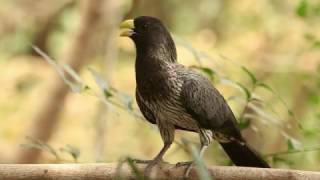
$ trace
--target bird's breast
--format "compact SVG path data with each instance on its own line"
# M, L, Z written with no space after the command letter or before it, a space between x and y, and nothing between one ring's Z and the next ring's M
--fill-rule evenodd
M153 113L155 116L157 123L170 123L176 126L187 130L194 131L198 131L199 129L197 122L193 119L192 119L191 115L187 113L183 105L180 97L182 85L182 81L180 81L174 77L168 77L165 84L161 84L158 82L159 87L162 87L162 90L160 92L152 91L148 91L151 93L141 93L139 88L139 91L144 102ZM151 85L147 85L144 87L153 86Z

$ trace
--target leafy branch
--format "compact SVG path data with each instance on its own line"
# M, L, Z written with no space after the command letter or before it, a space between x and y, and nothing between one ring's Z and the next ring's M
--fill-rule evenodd
M133 108L133 98L125 93L118 90L110 86L100 73L96 72L93 68L88 68L89 72L90 72L99 88L100 92L97 92L86 83L82 79L81 77L66 64L59 64L51 58L40 49L38 47L32 46L35 51L41 56L56 70L58 74L62 79L70 88L74 93L84 93L93 96L97 98L108 106L112 105L128 112L136 118L141 119L143 118L137 110Z
M55 157L55 158L58 162L65 161L61 156L61 153L64 152L68 154L73 158L74 162L77 162L80 155L80 150L77 148L70 145L67 145L64 147L59 148L59 150L56 149L52 147L52 146L37 139L27 136L26 138L27 142L19 146L26 148L32 148L41 150L47 152Z

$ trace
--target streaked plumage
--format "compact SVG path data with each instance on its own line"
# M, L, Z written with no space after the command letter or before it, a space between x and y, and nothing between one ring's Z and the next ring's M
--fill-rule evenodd
M254 151L248 146L242 137L238 128L236 120L230 108L221 94L215 89L207 78L190 69L178 63L175 46L170 34L159 20L155 18L142 16L133 20L133 27L128 36L135 42L137 52L135 68L136 68L136 81L137 85L136 92L136 99L141 111L145 117L150 123L156 124L159 128L161 136L164 142L164 147L154 160L157 161L161 160L163 155L173 142L174 138L174 131L178 129L197 132L200 136L201 148L208 146L213 138L218 141L235 164L241 166L268 167L270 166Z

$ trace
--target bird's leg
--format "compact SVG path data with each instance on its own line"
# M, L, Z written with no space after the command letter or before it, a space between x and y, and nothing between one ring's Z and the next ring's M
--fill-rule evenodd
M187 166L191 166L192 168L192 164L195 162L193 161L189 161L185 162L178 162L176 165L176 167ZM200 158L203 158L204 153L208 146L206 145L202 145L200 149L200 153L199 154Z
M146 167L144 171L145 176L149 176L152 170L152 168L158 164L163 162L163 157L165 153L168 149L170 147L171 143L164 143L164 145L160 152L158 154L153 160L149 161L147 166Z
M151 164L155 162L153 161L160 162L164 162L162 158L166 151L167 151L171 144L165 143L164 146L155 158L150 160L149 160L133 159L133 162L141 164Z
M160 132L162 138L164 142L164 146L154 159L149 162L145 169L144 174L148 176L149 176L151 171L154 166L162 162L163 162L163 157L164 155L171 145L174 139L174 126L167 124L166 123L164 127L163 125L165 124L158 124L158 125Z
M206 150L209 144L211 143L212 139L212 131L206 130L200 130L199 134L200 138L201 145L200 149L200 153L199 155L202 160L204 153ZM181 162L176 164L176 167L187 166L184 176L187 178L192 168L194 163L193 161L188 161L190 162Z
M149 161L148 167L153 166L150 164L154 164L154 165L160 162L163 162L163 156L170 146L172 144L168 144L166 142L161 150L154 159Z
M186 162L187 168L186 168L184 176L187 177L188 177L190 172L193 167L194 163L194 161L189 161L191 162ZM200 150L200 154L199 155L202 160L204 153L208 146L206 145L202 145Z

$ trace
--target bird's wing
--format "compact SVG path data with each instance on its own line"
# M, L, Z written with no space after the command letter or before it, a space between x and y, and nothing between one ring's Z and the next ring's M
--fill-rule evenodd
M153 124L156 124L156 119L153 113L152 112L148 107L143 101L143 100L138 91L136 91L136 100L141 112L142 112L143 116L147 119L147 121ZM182 127L180 127L176 125L175 124L175 129L182 130L183 130L194 131L192 130L186 129Z
M143 115L150 123L155 124L156 124L156 119L154 115L150 109L148 107L143 101L137 89L136 92L136 100L141 112L142 112Z
M201 128L209 129L220 132L227 135L238 139L242 139L240 133L239 129L237 127L237 123L235 118L230 108L221 94L212 85L210 81L206 78L192 71L188 71L188 73L185 73L183 86L182 85L181 97L183 104L187 111L199 124Z

